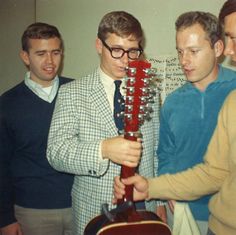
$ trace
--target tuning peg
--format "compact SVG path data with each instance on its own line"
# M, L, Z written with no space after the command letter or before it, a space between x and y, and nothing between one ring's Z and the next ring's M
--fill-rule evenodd
M149 90L148 87L141 87L143 88L139 88L141 89L143 94L145 95L146 93L147 95Z
M147 96L142 96L140 97L141 103L146 103L148 98Z
M131 74L130 75L130 76L134 76L136 73L136 68L128 67L126 67L126 71Z
M126 99L128 103L133 103L134 99L134 97L132 96L126 96Z
M150 113L154 112L153 111L153 108L152 107L149 102L148 104L147 102L146 107L147 111Z
M157 69L155 68L147 68L143 70L147 75L151 76L155 76L157 73Z
M133 105L126 105L125 107L128 113L132 112L133 110Z
M134 92L134 87L126 87L126 88L129 92L129 93L133 94Z
M153 112L153 108L152 107L147 105L146 108L146 112L148 113L152 113Z
M142 138L142 133L139 131L135 132L127 132L126 134L131 137Z
M140 108L140 113L152 113L153 112L153 108L149 105L148 104L144 105L141 105Z
M154 76L156 76L157 72L157 69L155 68L151 68L150 73L149 75Z
M138 113L138 119L140 123L142 121L143 123L144 119L144 114L140 113L139 115Z
M150 79L148 78L143 78L142 80L144 84L144 86L148 86L150 83Z
M123 111L119 113L117 113L117 117L119 118L123 118L124 116L124 111Z
M153 96L155 96L157 92L156 91L155 89L151 88L149 88L149 94Z
M132 114L125 114L125 116L124 114L125 118L129 119L127 120L132 120Z
M140 113L144 113L146 110L146 105L140 105L140 108L139 106Z
M151 119L151 117L149 113L145 113L144 116L145 120L150 121Z
M161 83L163 80L162 78L158 78L155 76L150 78L150 82L149 86L151 87L158 88Z
M154 103L154 97L153 96L149 96L148 98L147 96L147 102L150 103Z
M127 81L129 81L130 85L133 85L136 81L135 77L128 77Z

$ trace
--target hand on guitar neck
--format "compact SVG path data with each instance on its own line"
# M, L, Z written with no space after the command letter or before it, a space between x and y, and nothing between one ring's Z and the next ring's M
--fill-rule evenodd
M150 199L148 193L148 183L147 179L137 174L135 175L125 179L121 179L119 175L114 178L114 183L113 187L114 197L112 201L113 204L117 204L117 201L123 198L125 194L125 186L129 185L133 185L133 200L136 201ZM161 218L163 222L167 223L167 220L166 209L164 205L163 206L159 206L157 209L157 215Z
M108 159L115 163L129 167L137 167L139 163L141 157L142 149L142 141L140 138L135 141L128 140L123 137L125 136L118 136L111 138L107 139L102 142L102 153L103 159Z
M148 199L148 183L147 179L137 174L135 175L125 179L121 179L120 176L116 176L114 179L114 196L113 203L116 204L118 200L123 198L125 194L125 187L128 185L133 185L133 200L136 201L144 200Z

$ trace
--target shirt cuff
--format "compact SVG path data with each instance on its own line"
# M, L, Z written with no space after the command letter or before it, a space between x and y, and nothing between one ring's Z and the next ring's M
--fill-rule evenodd
M103 140L102 140L99 145L99 150L97 151L99 151L98 155L99 159L99 163L103 163L109 160L107 159L103 159L102 152L102 146Z

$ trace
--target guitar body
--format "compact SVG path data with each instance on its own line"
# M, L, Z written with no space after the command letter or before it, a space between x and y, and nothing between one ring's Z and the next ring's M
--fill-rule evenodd
M84 231L84 235L171 235L171 231L167 224L163 223L157 215L151 212L145 211L137 211L133 212L138 214L136 215L132 215L131 217L133 221L128 221L121 215L116 217L121 217L114 220L117 222L109 222L105 215L100 215L91 220ZM139 217L139 219L135 219L135 217Z
M171 229L164 223L161 220L155 213L143 210L136 210L133 200L133 185L125 186L125 195L117 204L117 208L110 211L106 205L102 207L104 213L91 220L85 228L84 235L140 235L171 235ZM150 119L149 113L151 109L148 105L148 103L152 102L152 94L150 84L152 84L151 78L152 74L151 64L145 61L131 61L127 72L125 105L124 118L124 138L135 142L142 135L139 131L140 126L143 124L145 119ZM134 175L137 169L125 166L121 166L121 178L127 178Z
M138 235L171 235L170 230L170 229L161 222L156 221L156 222L147 220L149 221L134 222L132 223L124 223L126 222L113 224L106 226L99 231L98 231L97 235L129 235L133 234Z

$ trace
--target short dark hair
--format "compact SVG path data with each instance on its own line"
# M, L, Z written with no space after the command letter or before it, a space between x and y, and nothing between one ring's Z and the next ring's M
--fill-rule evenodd
M228 15L234 12L236 12L236 0L227 0L223 5L220 11L219 16L219 20L221 24L224 24L224 18Z
M63 45L61 34L60 34L58 29L55 26L44 23L38 22L37 22L28 26L24 32L21 39L22 45L22 50L23 50L27 52L29 51L30 44L29 46L29 39L47 39L54 38L56 37L60 39L61 43L61 49Z
M98 33L97 35L100 39L105 41L108 35L108 33L114 33L119 36L122 37L127 37L131 35L133 35L141 44L141 42L143 38L143 33L141 25L139 21L132 15L124 11L114 11L104 15L100 22L98 29Z
M213 48L215 43L219 40L222 40L222 29L221 25L218 24L218 20L216 16L208 12L196 11L191 11L182 14L178 17L175 23L175 26L177 31L191 26L197 24L199 24L203 29L206 33L210 42L212 48Z

